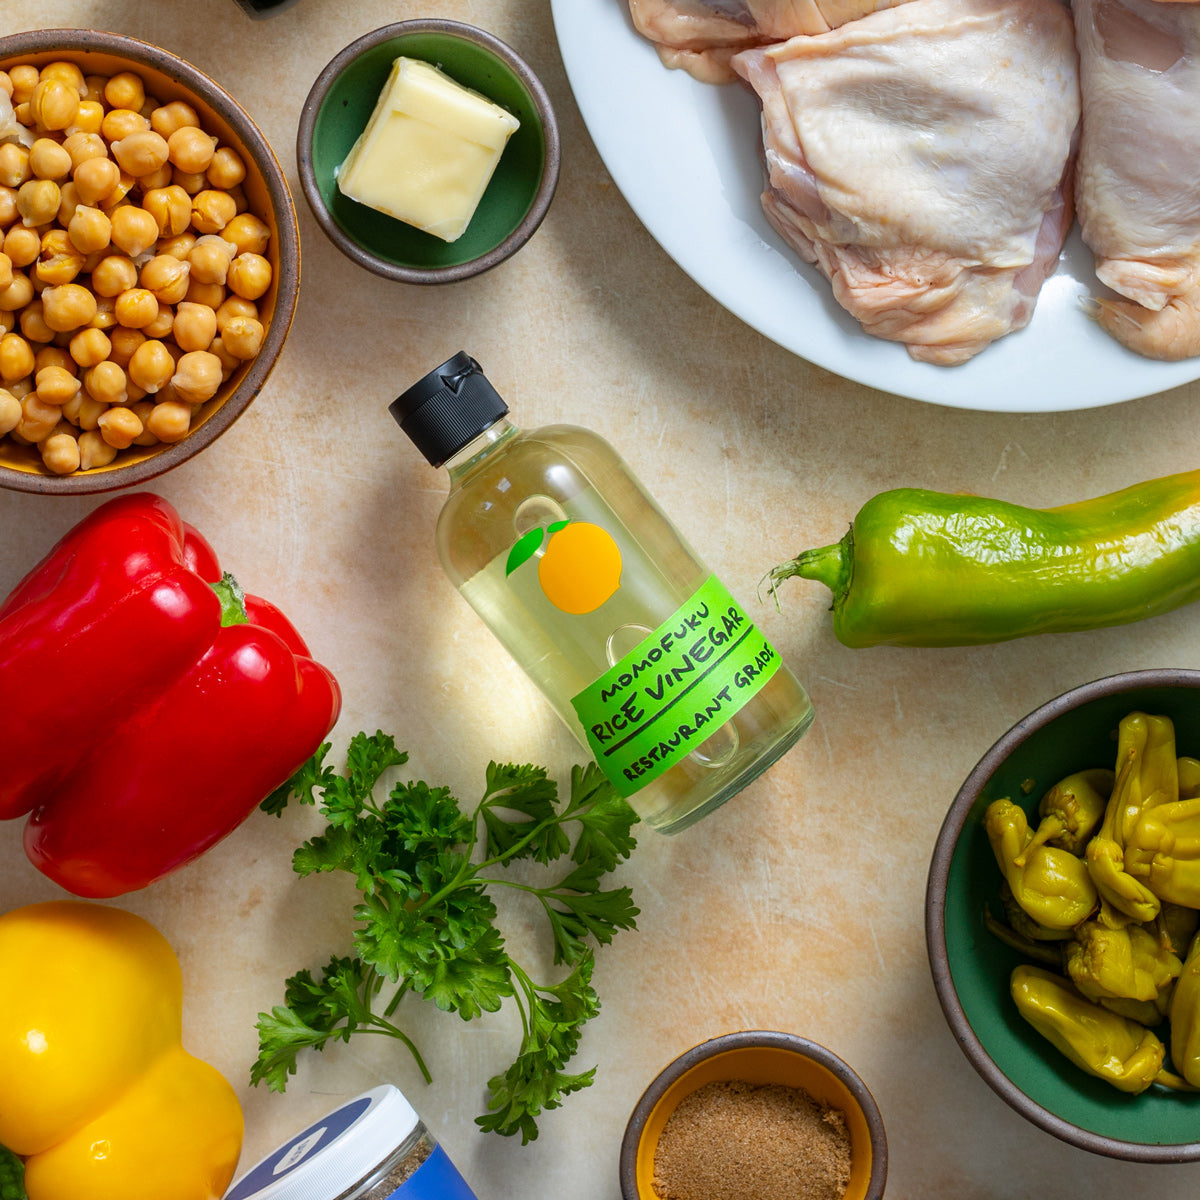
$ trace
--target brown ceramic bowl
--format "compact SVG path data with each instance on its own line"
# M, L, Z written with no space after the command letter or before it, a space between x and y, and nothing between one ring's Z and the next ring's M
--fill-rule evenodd
M266 253L274 272L271 287L257 303L267 333L259 355L240 366L201 410L190 432L180 442L125 449L107 466L63 476L48 472L34 448L20 446L8 438L0 439L0 487L59 496L101 492L143 483L188 460L221 435L243 413L262 388L284 343L294 312L299 280L299 249L295 211L286 180L271 148L250 117L221 86L186 61L161 48L124 35L81 29L50 29L0 36L0 70L25 63L40 67L55 61L75 62L86 75L108 75L131 70L143 79L147 94L162 102L184 99L196 108L204 128L240 154L248 170L242 186L252 211L267 223L272 236Z
M659 1200L653 1184L655 1154L663 1129L681 1101L704 1084L725 1081L742 1081L756 1085L779 1085L804 1090L816 1101L843 1112L851 1143L851 1175L842 1200L880 1200L884 1193L888 1162L887 1139L878 1107L863 1081L843 1060L821 1045L793 1034L771 1031L740 1031L716 1037L694 1047L670 1063L651 1083L631 1114L622 1143L619 1165L622 1200Z

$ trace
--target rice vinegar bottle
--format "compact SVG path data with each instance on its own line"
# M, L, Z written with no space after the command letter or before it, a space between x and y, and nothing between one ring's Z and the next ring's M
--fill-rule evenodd
M564 424L523 432L507 418L508 408L474 360L462 351L410 387L389 407L393 416L433 466L446 466L451 488L437 525L437 550L449 578L550 702L644 822L662 833L677 833L736 794L791 747L812 723L812 704L801 685L738 602L705 567L610 445L593 432Z

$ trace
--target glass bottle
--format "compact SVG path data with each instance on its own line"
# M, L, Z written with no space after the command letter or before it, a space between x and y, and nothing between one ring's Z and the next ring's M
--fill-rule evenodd
M789 749L812 722L812 706L803 688L737 602L701 562L611 446L595 433L565 424L524 432L507 419L508 408L471 357L461 352L416 383L390 406L391 413L433 466L446 466L451 488L437 525L437 546L446 574L551 703L645 823L665 834L680 831L733 796Z
M350 1101L289 1140L242 1175L225 1195L224 1200L478 1200L474 1193L401 1092L392 1085L381 1085Z

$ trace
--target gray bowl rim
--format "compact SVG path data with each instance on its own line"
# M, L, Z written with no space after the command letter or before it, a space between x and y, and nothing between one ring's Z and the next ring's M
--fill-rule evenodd
M841 1058L825 1047L802 1036L780 1031L746 1030L718 1035L685 1051L663 1068L642 1094L627 1123L620 1150L619 1169L622 1200L644 1200L637 1187L637 1153L642 1131L654 1107L678 1078L702 1061L731 1050L758 1047L781 1049L815 1061L836 1076L845 1084L860 1107L867 1123L872 1153L872 1165L864 1200L880 1200L884 1193L888 1167L888 1150L886 1132L877 1103L861 1077Z
M35 474L0 466L0 486L13 491L50 495L98 494L146 483L185 462L214 442L238 419L260 393L278 357L294 317L299 289L300 251L295 207L284 173L271 146L249 114L226 89L192 63L165 48L128 35L85 28L51 28L0 35L0 60L24 54L41 54L55 51L110 54L159 71L196 93L240 135L258 164L276 217L279 264L275 308L260 351L237 387L198 431L138 462L90 473L61 476Z
M420 18L389 24L364 34L339 52L319 73L303 104L297 132L296 151L301 188L312 214L330 241L357 264L382 277L403 283L422 284L452 283L484 273L511 257L533 236L547 213L557 187L561 158L561 145L556 115L548 93L535 72L514 49L494 35L471 24L440 18ZM438 33L469 41L493 53L517 75L531 96L541 118L545 154L542 175L531 206L515 230L494 248L467 262L430 269L407 267L382 260L345 233L333 218L320 195L312 160L312 144L318 112L335 80L361 54L384 42L413 33Z
M1149 668L1112 675L1081 684L1050 700L1016 723L992 745L965 779L946 815L933 850L926 886L926 940L929 963L939 1003L960 1049L983 1079L1009 1106L1034 1124L1068 1144L1109 1158L1148 1163L1180 1163L1200 1160L1200 1142L1153 1144L1126 1141L1085 1130L1044 1108L1016 1086L990 1056L968 1023L950 972L945 935L945 898L951 860L972 806L998 767L1028 738L1066 712L1099 698L1146 688L1177 687L1200 689L1200 671L1184 668Z

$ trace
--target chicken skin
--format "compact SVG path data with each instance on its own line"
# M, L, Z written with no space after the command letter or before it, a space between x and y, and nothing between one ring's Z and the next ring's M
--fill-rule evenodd
M731 62L760 96L768 186L761 199L767 219L791 247L830 281L837 301L873 335L905 343L912 358L945 366L961 363L1030 319L1041 285L1054 269L1072 219L1071 165L1079 112L1077 62L1070 16L1058 0L915 0L830 31L740 53Z
M1200 5L1157 0L1074 0L1074 11L1081 66L1083 117L1078 173L1078 209L1084 240L1095 254L1097 277L1122 298L1098 300L1095 314L1106 331L1132 350L1158 360L1175 360L1200 355Z
M823 33L871 12L904 3L909 0L628 0L635 28L655 45L665 65L684 69L703 82L724 83L736 77L729 64L731 55L742 49L788 39L794 35Z

